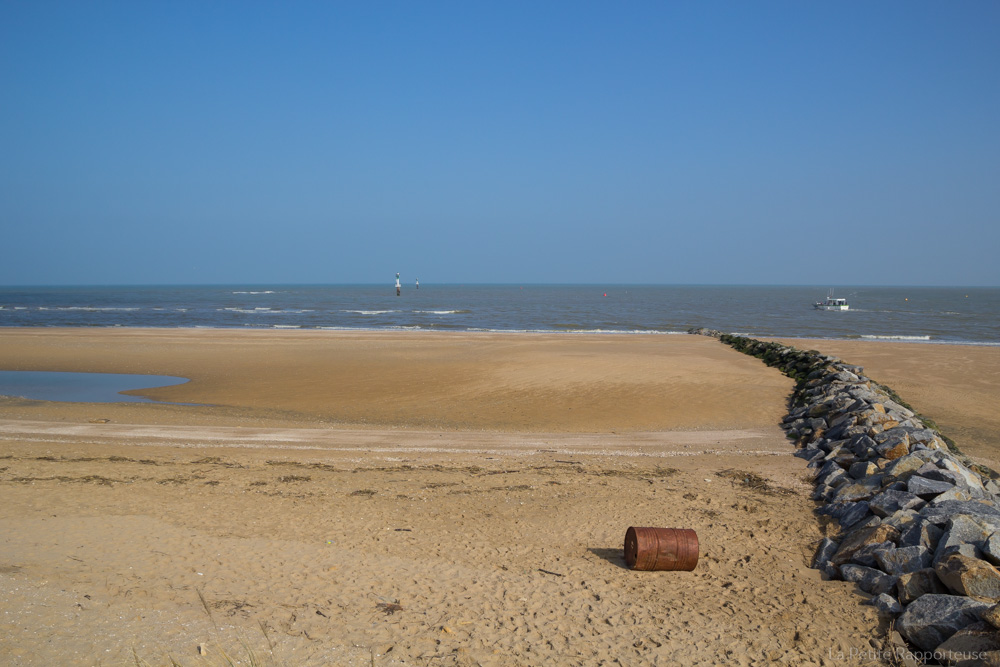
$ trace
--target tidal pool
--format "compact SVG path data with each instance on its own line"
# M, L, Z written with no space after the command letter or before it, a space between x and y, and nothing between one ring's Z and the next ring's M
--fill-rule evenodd
M34 371L0 371L0 395L47 401L105 403L130 402L164 403L143 397L121 394L120 391L164 387L189 382L187 378L171 376L130 374Z

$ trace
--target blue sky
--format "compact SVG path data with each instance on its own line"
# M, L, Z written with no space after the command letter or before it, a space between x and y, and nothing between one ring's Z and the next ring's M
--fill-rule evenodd
M299 283L371 283L418 275L422 282L1000 285L1000 3L992 1L768 2L39 2L0 2L0 228L5 249L0 284Z

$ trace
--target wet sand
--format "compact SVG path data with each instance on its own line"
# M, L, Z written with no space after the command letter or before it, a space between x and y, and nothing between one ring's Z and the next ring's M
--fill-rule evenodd
M304 332L296 331L8 329L0 331L0 369L171 374L191 378L188 384L143 392L157 399L206 405L50 403L0 398L0 663L18 665L65 664L226 664L223 656L284 665L486 664L870 664L885 628L858 589L844 582L825 581L807 565L826 528L813 516L805 467L778 427L792 383L774 370L707 337ZM624 566L621 541L630 525L694 528L701 542L700 561L694 572L633 572ZM995 392L997 379L988 375L982 385ZM914 405L905 387L885 379Z

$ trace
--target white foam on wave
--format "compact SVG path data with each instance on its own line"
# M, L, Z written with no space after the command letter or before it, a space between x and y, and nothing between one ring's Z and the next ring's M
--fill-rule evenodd
M392 310L344 310L340 312L357 314L364 315L379 315L397 312L400 311Z
M560 334L573 335L590 334L613 335L688 335L686 331L637 329L633 330L611 329L533 329L491 328L470 328L466 331L493 333L518 333L541 334Z
M227 307L220 310L228 312L232 312L246 314L262 314L272 312L270 308L265 307L261 307L249 309L244 308L232 307Z
M930 341L932 336L928 335L919 336L897 335L865 335L863 334L859 337L866 340L882 340L905 341Z
M139 307L108 307L86 306L51 307L43 306L39 306L37 310L46 311L66 311L89 312L131 312L143 310ZM21 310L26 308L17 308Z
M227 307L219 310L245 314L262 314L273 315L296 314L301 314L315 312L313 309L275 309L267 307L258 307L250 309L234 307Z
M235 291L231 294L243 294L252 295L271 294L275 294L276 292L272 290L266 290L262 291Z

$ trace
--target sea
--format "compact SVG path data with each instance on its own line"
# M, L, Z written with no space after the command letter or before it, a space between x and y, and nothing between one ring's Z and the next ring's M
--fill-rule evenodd
M624 285L561 285L403 284L398 296L393 282L377 285L271 285L0 287L0 327L95 327L378 330L595 333L669 336L700 327L759 337L811 338L986 345L1000 345L1000 287L852 287L836 289L834 296L847 299L850 311L818 311L812 304L827 298L829 288L815 286Z

